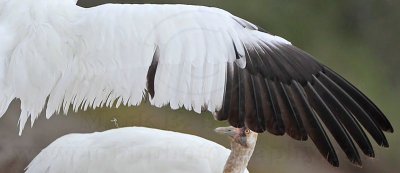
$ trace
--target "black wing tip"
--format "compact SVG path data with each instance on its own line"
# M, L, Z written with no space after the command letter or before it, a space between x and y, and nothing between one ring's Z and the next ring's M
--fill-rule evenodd
M331 155L329 157L329 154L326 158L329 163L333 166L335 167L339 167L340 166L338 157L337 157L335 153Z
M305 130L301 130L297 131L296 129L290 128L291 129L287 129L286 133L291 137L296 140L301 141L306 141L308 140L308 136Z
M379 145L384 148L389 148L389 144L387 140L385 140L381 141L381 143Z
M331 133L344 152L345 152L350 161L355 164L361 164L361 160L357 150L355 146L350 137L350 134L346 131L344 126L340 122L331 110L326 103L320 96L314 87L309 82L305 89L310 103L321 119L325 124L327 128Z
M274 129L276 133L276 135L281 136L283 136L285 133L285 128L283 124L279 123L276 123L272 126L274 126Z
M394 133L394 131L393 126L389 123L387 127L382 128L382 130L388 133Z
M342 90L341 92L345 93L356 110L353 110L363 116L358 119L361 123L373 137L379 146L387 148L389 147L388 141L382 131L386 131L390 132L394 130L393 129L390 123L384 114L380 111L378 107L355 87L343 78L333 71L326 66L321 74L323 77L335 85ZM360 120L363 118L365 120Z
M241 128L245 127L243 120L242 122L239 122L230 118L228 118L228 123L232 126L236 128Z
M375 158L375 153L373 149L369 150L369 151L364 153L365 155L371 158Z
M335 84L343 90L343 96L348 96L349 102L353 101L356 106L357 104L357 109L362 108L366 116L372 120L371 124L377 124L368 130L373 136L379 145L383 147L389 147L387 140L383 135L383 131L393 133L393 127L381 111L365 96L350 83L327 67L314 61L309 54L303 55L304 52L298 52L297 48L288 48L281 46L284 50L278 51L264 43L266 47L264 50L261 44L262 51L250 53L248 51L245 56L249 62L246 66L245 70L241 69L235 73L239 73L239 79L232 84L239 84L239 90L235 92L237 98L232 100L238 101L233 108L237 108L234 114L230 114L224 118L216 117L218 121L228 120L229 124L237 128L246 127L255 132L260 133L267 131L274 135L281 136L287 134L295 139L300 140L314 139L315 137L307 135L307 130L304 135L296 134L287 128L287 123L276 120L268 122L265 118L265 124L253 123L256 121L246 121L245 100L245 93L242 76L243 71L246 71L247 75L262 75L268 86L268 82L281 81L285 84L290 85L294 82L298 87L303 89L308 85L313 85L312 74L317 77L321 74L326 75L333 79ZM327 157L325 157L328 162L335 167L339 167L339 161L332 147L328 138L327 142L329 146L324 148L319 148L320 152ZM360 146L364 154L370 157L375 157L375 154L368 139L357 143L365 142L365 144ZM359 155L355 155L347 153L350 161L357 166L361 166L362 162ZM280 105L274 100L272 100L273 106L271 106L273 113L266 114L269 116L280 115L279 109L275 105ZM240 20L236 20L245 28L262 31L260 27L256 27ZM267 67L280 67L269 71L263 71L258 63ZM293 64L286 58L291 56L299 56ZM234 43L233 44L237 60L239 57ZM265 57L257 56L258 53L266 53ZM349 111L346 104L342 110ZM283 61L276 61L277 57L281 57ZM302 95L304 91L300 89L298 94ZM249 60L253 56L260 59ZM369 105L373 105L375 107L368 108ZM279 71L274 74L272 70ZM304 71L304 73L298 74L296 73ZM289 73L289 75L278 75ZM313 109L307 111L312 113ZM290 70L294 68L299 70ZM303 99L308 100L305 96ZM252 47L247 45L244 47ZM289 52L294 50L294 53ZM266 59L271 60L266 62ZM237 78L232 76L232 79Z
M233 127L237 128L241 128L245 127L249 129L254 132L259 133L263 133L268 130L263 126L261 124L254 126L256 125L248 125L244 123L240 123L232 120L230 119L228 119L228 123ZM224 121L227 119L220 119L222 120L216 119L219 121Z
M254 127L251 126L250 127L246 127L248 128L252 131L258 133L262 133L266 131L266 128L261 126L255 126L257 127L252 126Z
M363 165L360 157L356 158L352 160L350 160L352 164L358 167L362 167L362 165Z
M394 132L393 127L390 122L385 115L374 102L373 102L357 88L333 70L326 66L323 66L323 70L322 73L326 75L340 85L341 85L342 89L346 90L347 93L351 95L351 97L357 101L370 116L374 119L381 130L387 132L392 133Z

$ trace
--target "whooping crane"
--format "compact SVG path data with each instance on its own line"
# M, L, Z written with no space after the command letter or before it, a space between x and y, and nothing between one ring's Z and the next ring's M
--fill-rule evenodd
M247 127L258 134L267 131L275 135L287 134L297 140L307 140L309 136L323 156L334 166L339 166L339 161L327 132L331 133L333 137L346 154L350 161L358 165L362 164L355 142L364 154L371 157L375 156L372 146L364 130L364 128L380 146L388 147L389 145L383 131L394 132L390 122L374 103L356 88L338 74L283 38L269 34L263 29L247 21L218 8L184 5L136 5L108 4L90 8L81 8L76 5L76 0L0 0L0 117L4 113L13 99L17 98L21 101L20 134L29 118L32 126L42 109L46 106L46 117L50 118L56 111L67 113L70 107L74 110L119 105L137 106L144 99L149 99L152 105L159 107L168 105L173 109L183 108L200 113L204 111L212 112L217 120L226 120L233 126L238 128Z
M244 154L243 151L253 151L254 149L256 138L250 131L239 131L232 127L220 128L216 131L238 139L233 141L231 145L238 144L232 147L232 152L221 145L197 136L162 130L140 127L127 127L100 132L85 134L71 134L60 137L40 152L28 166L26 173L68 173L75 172L98 173L130 173L134 172L153 173L223 173L225 163L236 163L227 165L226 169L236 170L228 173L248 173L246 167L252 153ZM249 158L245 163L241 159L245 157Z

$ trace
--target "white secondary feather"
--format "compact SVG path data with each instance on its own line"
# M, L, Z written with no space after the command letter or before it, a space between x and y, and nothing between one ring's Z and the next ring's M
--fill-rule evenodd
M76 1L72 0L55 1L51 0L23 0L7 1L2 0L4 6L0 12L0 117L5 111L12 99L17 98L21 100L20 132L30 116L31 125L47 103L46 114L47 118L60 111L67 113L71 105L73 110L119 105L139 105L146 95L147 72L157 48L160 54L154 84L155 96L149 101L154 105L159 107L169 104L174 110L182 107L200 113L204 107L213 113L221 108L225 86L226 63L234 61L243 68L245 64L245 58L236 59L234 44L239 54L244 55L243 43L254 43L260 39L270 42L290 43L279 37L244 28L237 20L242 20L225 11L215 8L181 5L125 5L109 4L91 8L82 8L75 5Z
M104 132L87 134L69 134L58 139L41 151L29 165L26 172L29 173L66 173L75 172L98 173L111 173L109 172L128 173L136 172L157 173L161 172L170 173L221 173L231 151L218 144L196 136L174 132L140 127L125 128L109 130ZM246 169L245 173L249 173Z

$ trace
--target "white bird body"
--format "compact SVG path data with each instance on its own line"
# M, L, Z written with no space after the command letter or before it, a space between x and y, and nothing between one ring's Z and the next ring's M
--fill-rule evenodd
M27 168L27 173L68 173L72 172L79 173L108 173L112 172L125 173L130 173L134 172L143 173L157 173L161 172L170 173L221 173L230 153L230 150L214 142L196 136L174 132L140 127L129 127L88 134L72 134L66 135L58 139L41 151L39 155L31 162ZM246 169L245 173L249 173Z

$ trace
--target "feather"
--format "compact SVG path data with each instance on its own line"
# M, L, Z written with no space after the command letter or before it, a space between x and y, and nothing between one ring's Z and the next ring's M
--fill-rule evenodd
M280 109L277 100L277 96L275 92L275 89L273 85L271 80L265 79L266 88L268 92L269 104L272 111L272 118L268 118L267 121L267 129L268 127L271 131L271 133L278 135L282 135L286 132L285 131Z
M234 83L234 68L232 63L228 63L227 65L227 69L225 85L224 100L223 106L221 110L217 113L216 119L220 121L226 120L229 118L229 114L231 109L231 100L233 88L235 84Z
M252 131L260 133L264 132L266 129L264 116L263 107L262 94L261 96L262 90L260 87L260 83L264 81L263 80L260 76L250 76L251 80L251 83L253 90L254 107L255 115L255 125L252 126L257 128L250 128ZM251 126L247 125L245 126L249 127Z
M370 142L366 135L359 124L345 107L326 87L318 78L314 76L314 82L315 82L313 86L318 93L327 104L329 108L338 119L344 126L348 132L352 135L353 139L357 142L359 146L365 154L371 157L374 157L374 151Z
M26 173L51 172L63 173L70 172L105 173L110 172L129 172L136 171L150 173L157 173L161 172L168 173L214 173L223 172L224 166L230 154L230 150L216 143L197 136L169 131L140 127L125 127L99 132L83 134L68 134L57 139L39 153L26 168ZM248 173L247 168L243 173Z
M231 125L235 125L238 126L237 120L238 121L239 121L238 118L240 117L239 108L240 104L239 99L239 87L240 89L239 84L239 67L235 65L233 71L233 83L235 84L232 88L232 89L229 93L231 94L230 107L229 114L229 118L228 120Z
M159 51L157 46L156 48L151 65L150 66L147 75L147 89L152 99L153 97L154 99L154 93L155 95L154 88L154 82L157 69L159 57L160 56Z
M261 133L265 131L265 123L263 119L264 118L260 104L260 96L257 95L258 91L255 85L255 81L254 77L247 73L246 79L245 92L246 92L245 97L245 109L246 113L245 118L245 126L249 128L251 130L255 132Z
M261 28L247 21L218 8L182 5L118 4L108 4L90 8L79 8L74 1L59 1L41 0L40 3L11 1L6 5L10 7L16 5L20 10L7 10L0 14L8 16L0 24L0 35L8 35L0 38L0 91L0 118L14 98L21 100L21 112L19 120L20 135L29 119L32 125L46 106L46 117L50 118L55 112L77 111L81 109L118 106L138 106L144 98L149 98L151 105L159 107L168 105L173 109L183 108L200 113L206 110L212 113L218 112L215 119L226 120L235 127L247 127L259 133L266 131L276 135L288 134L297 140L306 140L308 135L316 145L321 153L334 165L338 165L337 157L321 123L314 111L327 114L321 118L330 131L339 130L334 136L345 151L353 161L360 161L348 136L355 140L366 155L373 156L373 150L361 126L367 130L379 145L389 146L383 131L392 132L393 128L388 120L375 104L351 84L334 72L314 59L311 55L294 46L287 40L267 33ZM336 120L331 123L326 120Z
M341 88L335 83L327 76L323 73L320 73L321 78L321 82L334 94L335 94L346 107L357 119L363 126L371 135L380 146L388 147L388 143L386 138L381 130L365 111L358 103Z
M304 88L307 94L309 102L320 118L324 123L338 143L343 150L346 154L350 161L358 165L362 165L360 157L357 150L354 145L348 133L342 125L333 114L332 112L326 104L324 100L322 99L314 88L311 84L312 83L308 83Z
M277 88L282 98L280 99L281 101L280 106L282 113L283 111L283 116L285 121L286 133L293 138L297 140L306 140L307 138L307 134L304 128L304 126L298 114L297 108L293 105L293 100L288 96L291 95L290 91L286 88L290 87L286 85L281 82L279 86L277 86Z
M292 86L293 95L293 99L295 104L299 109L300 116L302 120L307 132L314 143L322 155L327 159L329 163L336 167L340 165L335 151L331 143L329 138L314 112L304 93L304 92L299 83L295 81L292 81L293 87Z
M238 117L236 118L232 118L233 121L232 122L230 117L229 122L233 127L239 128L244 127L245 113L246 100L244 99L246 98L245 91L246 93L245 87L247 78L246 73L246 69L240 69L239 67L238 74L238 103Z
M332 80L336 83L360 105L374 120L381 129L388 132L393 132L393 128L388 120L376 105L367 97L351 84L327 67L325 67L324 70L325 74Z

